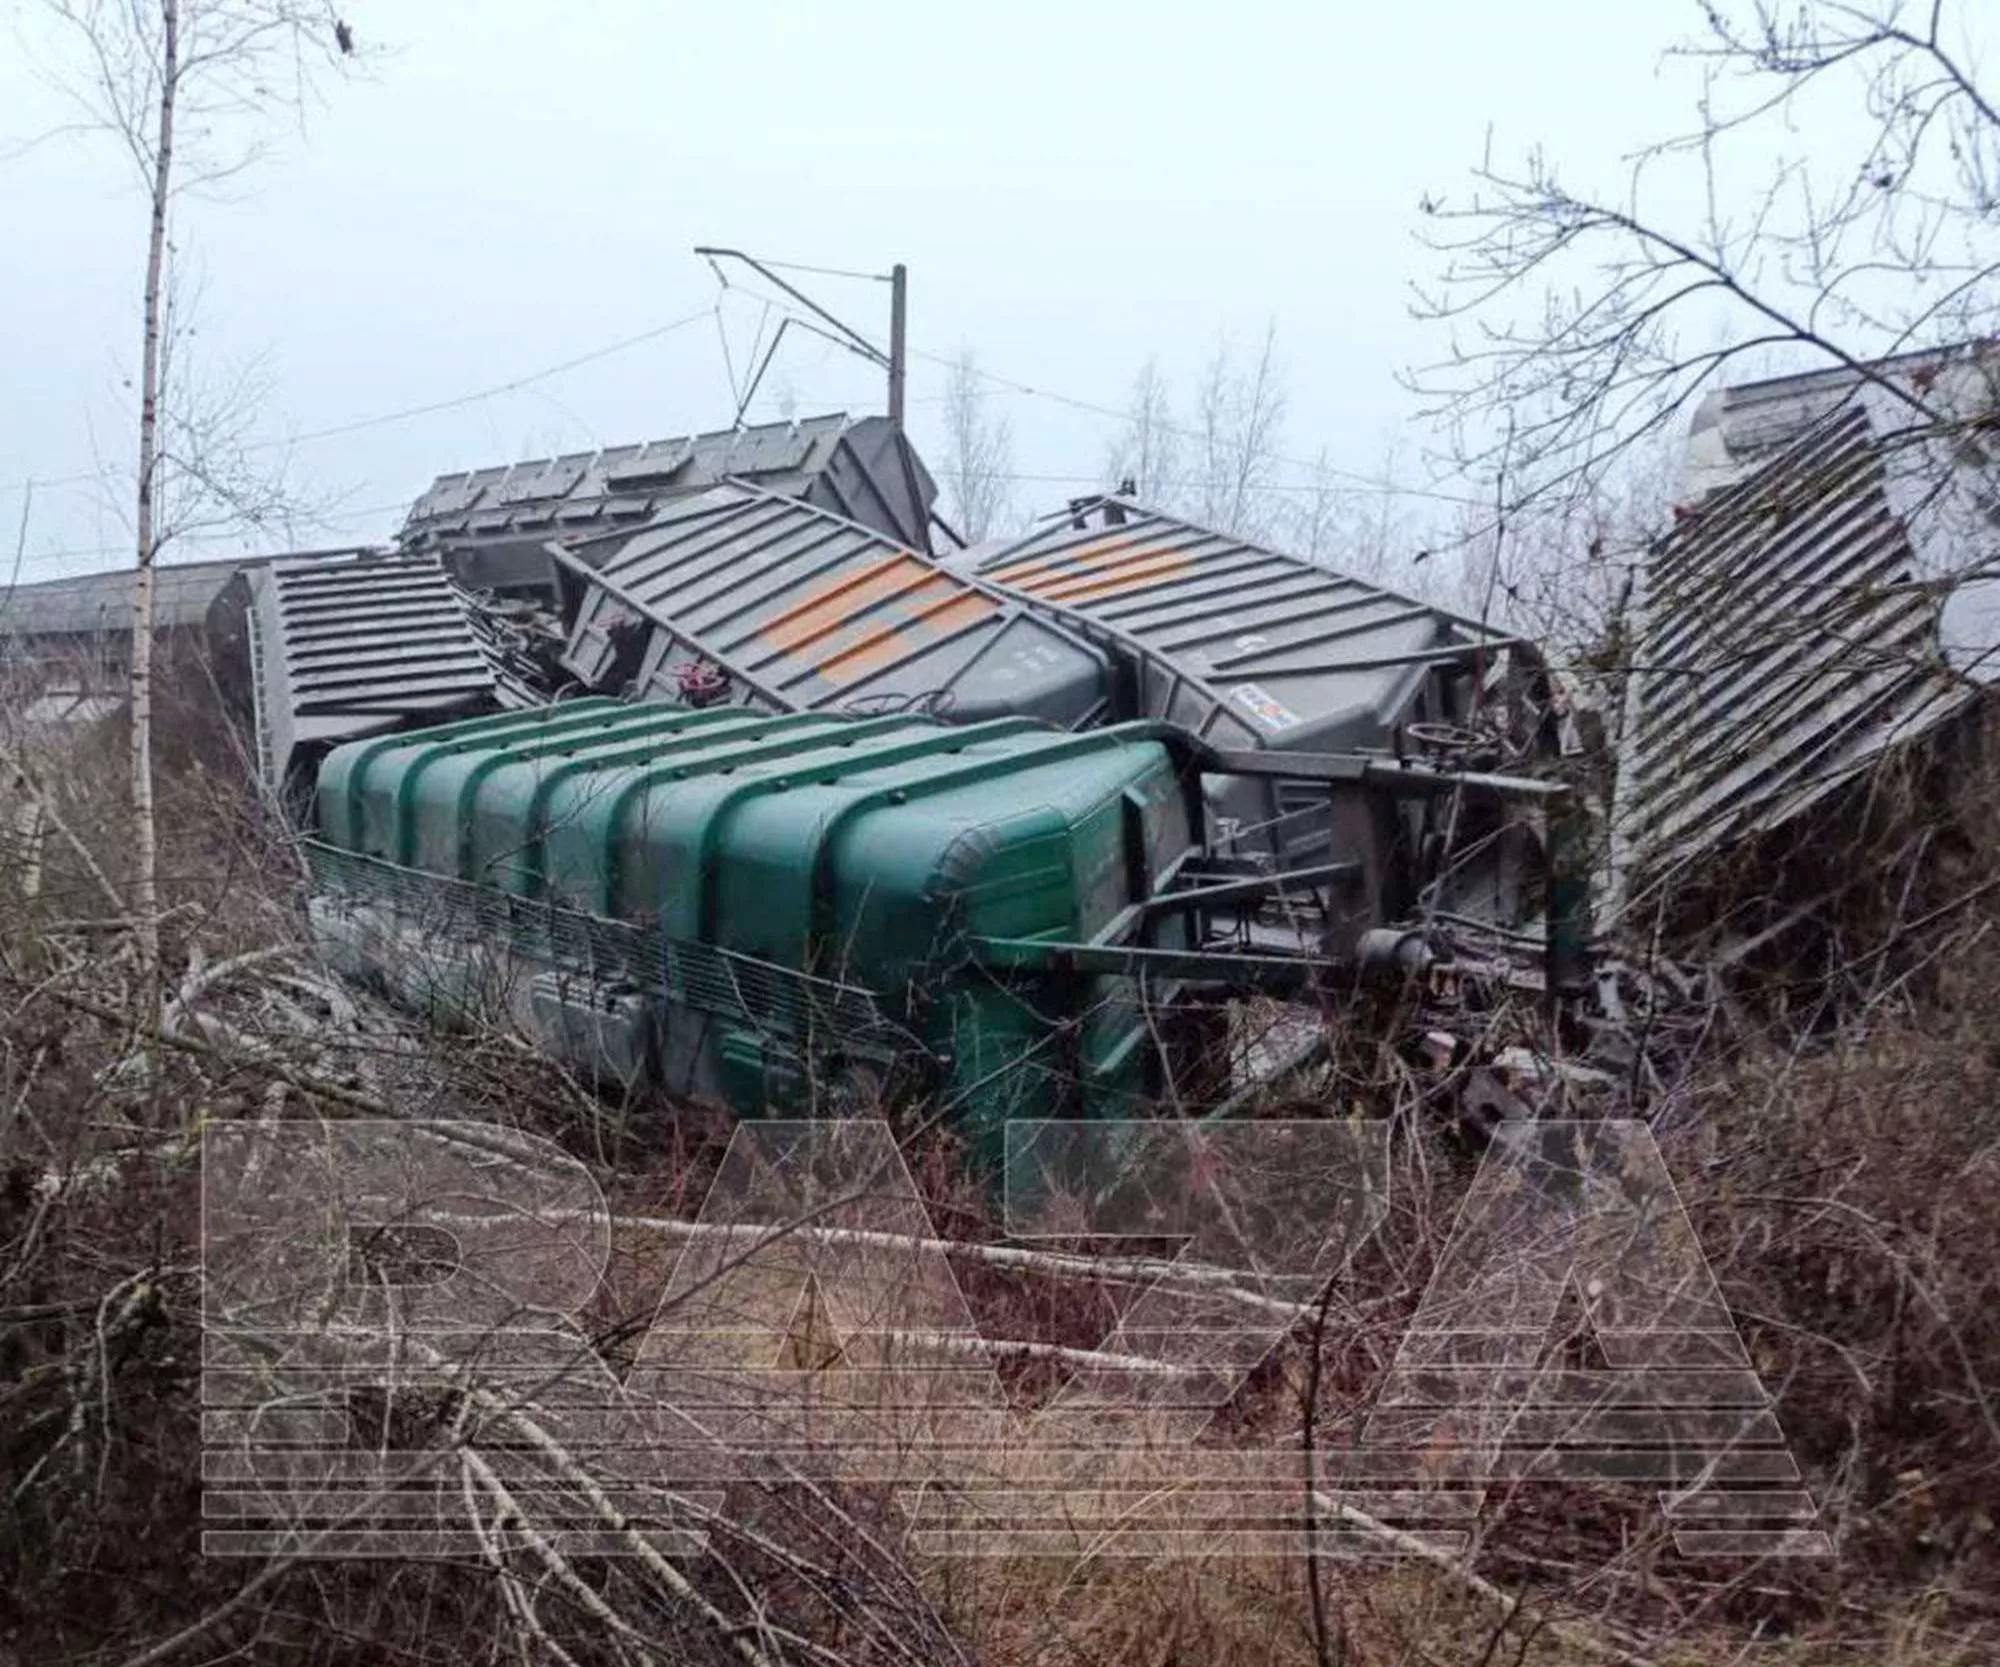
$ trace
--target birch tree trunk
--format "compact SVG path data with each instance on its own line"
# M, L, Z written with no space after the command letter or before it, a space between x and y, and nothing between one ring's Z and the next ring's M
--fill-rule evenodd
M179 65L179 0L160 0L162 25L158 131L151 180L150 228L144 300L140 429L136 514L136 578L131 655L131 791L134 827L134 862L131 899L139 946L141 1000L149 1013L159 1003L159 915L157 891L157 846L151 746L154 625L154 567L157 515L156 497L163 318L163 270L173 154L174 123Z

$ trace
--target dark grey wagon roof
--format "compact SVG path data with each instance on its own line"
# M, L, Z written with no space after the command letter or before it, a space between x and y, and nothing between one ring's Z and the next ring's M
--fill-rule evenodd
M300 759L339 741L393 730L414 721L481 709L496 702L493 670L468 625L463 601L434 556L363 552L344 557L280 558L244 574L218 608L234 606L246 623L260 765L267 782L280 785Z
M1179 721L1224 745L1323 751L1388 746L1395 726L1411 716L1442 717L1424 704L1438 670L1480 669L1515 641L1509 635L1447 611L1303 560L1126 500L1107 497L1088 510L982 556L979 576L1052 612L1124 641L1151 687L1141 704L1148 715Z
M647 522L670 501L709 489L727 479L741 479L851 519L907 546L928 550L928 520L936 486L900 432L885 420L832 414L794 423L778 423L623 446L440 476L414 504L400 537L406 547L441 553L464 582L477 588L519 586L546 572L545 546L551 541L576 541Z
M1102 711L1106 675L1103 655L986 586L870 529L788 497L734 482L672 503L643 529L559 552L558 558L586 590L572 630L568 664L586 683L605 688L618 633L639 628L648 640L630 687L643 697L677 699L682 669L702 661L729 674L732 697L776 710L912 705L966 719L1017 713L1075 727Z

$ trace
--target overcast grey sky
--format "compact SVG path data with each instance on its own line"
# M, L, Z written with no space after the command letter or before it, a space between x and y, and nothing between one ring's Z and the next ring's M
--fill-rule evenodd
M698 312L698 323L519 391L295 446L292 474L336 507L318 542L383 538L429 477L444 470L726 424L734 405L699 241L839 267L911 267L914 407L919 444L933 434L944 358L969 343L989 372L1077 400L1120 407L1139 364L1155 354L1183 398L1222 333L1248 344L1275 317L1292 389L1285 449L1375 476L1400 437L1408 479L1419 478L1411 405L1395 374L1445 344L1409 319L1410 286L1427 268L1413 235L1421 193L1460 191L1488 136L1510 153L1540 142L1586 171L1687 119L1687 84L1659 77L1659 51L1699 22L1690 0L1239 1L1229 6L1022 0L1012 6L578 3L554 7L503 0L350 0L353 27L383 52L366 79L339 85L226 200L183 203L176 235L205 280L197 351L213 366L265 355L271 388L258 429L271 442L475 392ZM107 141L59 139L2 162L0 524L10 551L20 486L127 464L145 212L128 163ZM98 483L37 488L24 580L117 563L126 532ZM1091 477L1116 425L1043 398L999 392L1024 476ZM67 117L30 62L53 51L34 0L12 0L0 67L0 153ZM789 387L800 411L881 409L878 374L809 337L783 353L753 416ZM862 323L886 325L886 288L829 282L820 291ZM740 295L721 307L740 371L761 308ZM1060 502L1065 479L1027 479L1024 502Z

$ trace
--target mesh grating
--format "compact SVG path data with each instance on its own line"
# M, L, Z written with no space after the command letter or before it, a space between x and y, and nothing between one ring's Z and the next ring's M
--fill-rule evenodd
M316 889L387 907L399 917L442 936L505 945L521 956L596 980L659 991L669 1000L752 1026L798 1034L838 1034L857 1042L891 1046L907 1039L883 1012L878 994L862 986L820 978L715 945L669 938L642 924L611 920L307 841L304 846Z

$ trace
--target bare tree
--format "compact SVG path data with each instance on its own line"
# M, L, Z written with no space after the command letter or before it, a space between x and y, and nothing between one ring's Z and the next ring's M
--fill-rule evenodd
M1195 436L1200 474L1189 493L1190 507L1197 519L1224 532L1252 538L1269 532L1274 522L1271 502L1282 462L1278 454L1288 402L1284 371L1277 355L1275 322L1267 325L1255 360L1240 364L1227 341L1220 341L1206 368L1197 394Z
M1973 701L1997 652L1970 581L1994 570L1990 504L2000 479L2000 86L1990 78L1997 14L1973 0L1709 0L1689 7L1696 34L1668 54L1693 108L1686 129L1651 142L1612 178L1533 154L1517 167L1486 159L1469 199L1425 203L1442 270L1422 310L1454 327L1453 354L1419 378L1489 502L1458 535L1484 606L1545 638L1605 722L1600 766L1610 906L1600 918L1683 944L1728 942L1739 961L1795 956L1811 919L1814 963L1863 990L1900 951L1896 926L1826 925L1876 920L1867 899L1947 886L1937 855L1950 843L1934 801L1892 786L1920 758L1951 774L1967 766L1946 702ZM1663 504L1661 455L1684 432L1686 469ZM1750 797L1777 780L1805 787L1811 797L1771 804ZM1865 702L1868 732L1840 727Z
M973 349L965 347L952 364L944 397L946 460L944 468L958 531L974 543L1005 529L1011 513L1013 458L1011 428L1005 417L993 412Z
M1379 487L1360 486L1333 463L1330 447L1320 446L1310 464L1302 464L1263 518L1268 536L1289 552L1353 578L1376 582L1405 582L1408 557L1396 508L1398 495L1388 484L1393 474L1393 452Z
M1276 350L1275 326L1268 326L1255 362L1244 366L1223 341L1206 365L1197 401L1198 426L1184 426L1175 419L1170 387L1155 358L1147 360L1135 378L1122 427L1105 452L1104 471L1108 486L1128 484L1141 503L1182 513L1237 535L1268 538L1294 553L1357 577L1380 581L1402 572L1409 560L1408 531L1399 518L1399 494L1391 484L1399 472L1398 448L1390 444L1377 482L1356 486L1356 477L1335 465L1330 447L1320 446L1310 463L1279 452L1288 401L1284 372ZM1200 470L1187 474L1191 450Z
M1506 436L1517 504L1550 494L1587 499L1637 443L1662 430L1739 361L1777 356L1790 368L1841 367L1890 391L1921 425L1951 418L1906 381L1892 382L1873 367L1881 355L1991 336L2000 325L2000 90L1984 79L1976 32L1992 24L1970 0L1704 0L1697 36L1669 56L1696 73L1696 124L1640 152L1619 191L1577 188L1540 152L1514 167L1486 159L1469 200L1424 202L1444 270L1419 307L1422 315L1464 327L1449 360L1414 379L1457 430L1463 457L1490 476L1499 460L1503 411L1516 419Z
M86 125L114 137L130 158L145 193L147 229L140 325L141 344L133 523L136 578L131 647L130 788L134 827L130 909L138 939L142 1000L157 1003L160 948L152 755L154 566L167 537L223 511L226 519L269 505L270 493L240 468L241 383L211 402L175 401L174 349L177 308L170 231L173 206L183 195L240 173L260 156L259 130L274 115L304 108L315 67L352 55L354 35L324 0L48 0L48 9L77 54L80 69L64 83L87 115Z
M1330 472L1330 460L1326 448L1321 447L1296 499L1288 505L1285 517L1288 545L1293 552L1317 563L1325 562L1342 542L1341 525L1345 518L1346 500L1343 491Z
M1156 359L1148 359L1135 378L1123 428L1105 454L1106 483L1115 488L1128 481L1137 500L1154 506L1172 503L1180 490L1181 433L1174 423L1169 387Z

